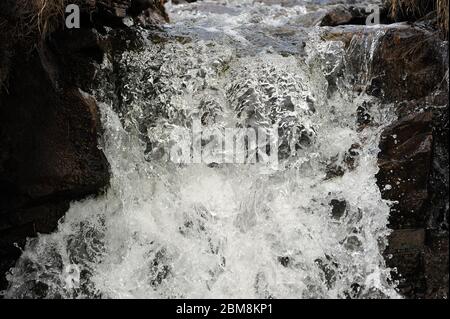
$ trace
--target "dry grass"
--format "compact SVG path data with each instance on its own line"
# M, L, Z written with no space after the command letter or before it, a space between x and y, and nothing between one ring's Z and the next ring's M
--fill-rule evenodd
M31 52L46 36L56 30L64 28L65 20L65 10L68 4L78 4L84 11L92 12L95 8L97 0L0 0L0 89L5 88L8 80L9 53L16 44L20 45L21 49L26 50Z
M446 39L448 39L449 27L449 0L388 0L388 3L390 10L391 17L394 19L401 17L412 17L418 19L423 17L432 11L436 11L438 22L438 26L444 35Z
M17 8L16 6L18 21L17 28L19 35L27 37L38 34L39 35L44 36L58 28L64 17L64 0L17 0Z
M68 4L76 4L83 8L89 7L93 8L95 5L95 0L16 0L14 6L11 10L7 27L11 37L18 39L39 38L43 38L48 34L64 26L65 9Z
M449 33L449 0L438 0L437 3L437 9L438 23L439 27L444 34L446 39L448 39Z
M408 15L420 17L425 15L427 6L429 1L425 0L390 0L390 11L393 18L397 17L400 15Z

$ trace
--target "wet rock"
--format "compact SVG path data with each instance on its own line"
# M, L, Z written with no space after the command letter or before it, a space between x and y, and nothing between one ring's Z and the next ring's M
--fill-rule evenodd
M351 145L350 149L345 153L344 162L349 170L354 170L358 165L360 151L361 147L359 144L356 143Z
M99 0L98 2L98 6L106 12L115 17L122 18L126 16L126 12L129 6L130 8L132 0L121 0L105 1Z
M342 177L346 171L352 171L357 167L358 163L359 152L360 146L359 144L352 144L349 150L343 154L343 158L340 160L339 154L331 158L327 164L326 169L326 175L325 179L330 179L338 177Z
M431 110L427 112L409 114L391 125L383 134L380 144L381 152L379 156L379 163L380 171L377 176L379 185L383 198L394 201L390 217L390 227L395 230L389 241L389 246L386 252L388 265L398 270L393 275L394 279L398 280L400 292L407 298L448 298L448 159L448 150L442 141L447 137L448 142L448 116L443 116L442 112L448 112L448 107L442 110Z
M433 150L431 168L429 180L429 197L427 203L427 212L428 218L427 223L427 227L436 230L442 231L448 233L449 227L449 154L448 150L449 132L449 110L448 103L446 107L433 110Z
M337 5L327 11L327 12L320 22L320 26L333 26L331 27L342 25L365 25L367 17L372 13L364 7L347 6L343 5ZM384 13L385 11L383 7L382 14L383 19L385 15Z
M349 8L348 8L344 6L337 6L329 11L322 20L320 24L322 26L336 26L340 25L347 24L352 20L353 16Z
M97 141L100 128L97 106L94 100L84 95L75 87L67 85L65 81L60 81L61 71L58 64L47 56L35 52L27 58L19 53L13 58L8 88L1 91L0 99L0 176L0 239L0 255L5 267L9 267L11 262L20 252L12 245L16 242L22 245L27 237L35 236L37 232L50 232L54 230L60 217L65 213L71 200L80 199L88 195L96 193L107 184L109 179L108 164L103 154L97 147ZM8 268L1 268L2 274ZM30 73L34 76L23 76Z
M422 227L418 229L409 229L395 230L390 236L389 241L389 245L385 253L388 256L387 261L387 265L395 269L392 275L394 280L398 282L398 288L403 295L407 297L423 298L425 297L427 282L426 284L424 259L425 239L425 231Z
M437 34L417 27L399 27L397 28L389 28L380 40L374 53L374 58L372 64L372 82L368 90L369 93L382 98L388 101L398 101L419 99L429 95L441 86L445 76L448 63L448 46L442 42Z
M446 104L446 96L437 92L448 91L447 73L448 65L448 44L440 39L439 34L433 30L414 25L400 23L376 28L367 28L360 26L343 25L325 30L322 34L322 39L326 41L339 41L343 42L347 51L345 61L347 72L356 92L364 91L370 95L377 97L388 103L392 102L401 103L405 101L421 101L426 99L429 104L433 100L437 102L442 101Z
M358 236L354 235L352 235L347 237L344 243L344 247L348 250L353 251L361 251L362 249L362 243Z
M8 77L9 71L9 62L10 56L9 58L9 53L6 48L6 45L4 41L3 37L0 37L1 44L0 45L0 89L2 86L6 81Z
M345 215L347 207L347 204L345 200L341 200L333 199L330 201L330 205L332 209L331 214L332 218L339 220L340 219Z
M378 184L382 192L383 198L397 202L391 210L390 227L395 229L420 227L424 226L424 204L428 197L428 186L431 163L433 137L432 132L432 113L427 112L407 116L394 123L383 132L380 143L381 152L379 156L379 163L380 171L377 175Z
M325 180L332 179L337 177L341 177L345 174L345 170L346 171L344 167L336 163L337 158L333 158L331 163L328 164L326 168L326 175Z
M448 250L444 250L448 243L448 129L448 43L441 41L437 33L418 27L400 24L393 27L387 28L385 33L378 41L371 67L370 82L367 92L389 102L395 102L395 112L400 118L382 132L380 144L378 183L384 199L393 201L389 227L394 229L386 252L388 266L398 269L392 276L399 281L399 290L406 298L448 298Z
M174 4L183 4L195 2L198 0L172 0L170 1ZM169 0L164 1L167 2L169 2Z
M332 289L335 283L337 278L336 271L338 267L338 265L328 256L327 255L325 259L316 259L315 262L318 267L321 271L321 275L322 279L325 283L327 285L328 289Z
M364 102L363 105L359 106L357 109L357 123L361 128L361 126L365 126L371 124L372 120L372 116L370 114L370 107L367 102Z
M280 256L277 258L279 263L284 267L289 267L291 265L292 261L290 257L288 256Z
M136 18L137 21L144 25L154 25L160 23L169 22L169 17L166 12L164 6L164 0L132 0L127 12L127 13Z
M427 245L424 251L424 269L426 285L427 290L425 296L427 298L435 298L444 299L448 298L449 290L449 254L448 256L449 248L449 239L448 232L436 231L428 231L426 239Z
M169 22L169 18L164 8L164 0L96 0L96 4L98 12L97 18L101 21L101 24L123 25L123 19L128 16L132 17L137 21L144 25L153 25L157 23Z

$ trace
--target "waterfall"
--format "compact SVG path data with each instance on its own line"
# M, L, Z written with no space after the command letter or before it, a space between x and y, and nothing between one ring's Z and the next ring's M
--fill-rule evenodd
M111 99L110 83L101 77L112 71L113 57L106 56L99 72L99 85L93 94L99 103L104 131L100 144L111 166L111 185L102 196L73 203L55 233L30 239L19 260L8 276L10 284L5 297L88 298L398 298L382 254L387 242L389 206L382 198L376 183L378 144L381 131L393 118L390 106L353 89L367 78L376 37L346 47L343 42L323 40L323 29L309 24L314 7L303 4L284 6L248 1L230 1L225 2L209 1L168 7L172 22L159 30L140 30L141 48L123 52L116 62L121 83L119 101ZM258 158L244 163L226 159L222 147L226 129L272 130L278 135L277 148L263 148L266 153L277 151L277 164L274 168ZM189 151L196 142L202 147L202 161L173 161L170 150L186 142ZM370 125L362 126L358 119L358 111L364 105L372 120ZM355 68L349 59L350 54L359 57L364 73L354 74ZM197 140L193 134L195 123L199 123L202 134ZM251 148L244 138L246 150Z

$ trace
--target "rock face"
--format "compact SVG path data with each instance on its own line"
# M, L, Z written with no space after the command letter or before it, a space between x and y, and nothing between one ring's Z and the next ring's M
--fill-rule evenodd
M375 52L373 66L372 93L381 97L387 101L398 102L415 100L427 97L431 97L431 93L435 92L442 86L446 71L445 65L447 58L445 43L434 33L417 28L400 26L399 27L388 30L379 43Z
M379 156L379 163L380 171L377 177L379 185L384 185L382 191L384 197L397 202L392 208L390 222L391 227L400 228L419 228L424 226L425 218L423 211L425 203L429 195L428 188L428 176L430 175L432 154L433 137L431 124L433 119L432 112L424 112L406 116L400 119L386 129L382 135L380 145L381 152Z
M12 63L8 91L4 90L0 97L0 180L0 255L2 274L10 267L20 252L13 244L23 245L26 237L36 236L38 232L44 233L53 231L59 218L65 213L71 200L80 199L88 195L97 193L101 188L107 185L109 178L107 162L103 154L97 147L99 124L96 102L91 99L84 97L76 87L55 88L51 78L38 54L35 54L26 61L23 56L15 56Z
M394 230L386 253L388 265L399 270L393 277L399 281L399 290L408 298L448 298L448 220L449 212L448 189L448 150L446 145L448 141L448 43L440 40L437 34L414 27L391 29L382 37L374 55L372 74L372 81L369 92L395 105L398 119L383 132L380 144L378 183L384 199L393 201L390 219L390 227Z
M385 254L388 266L398 269L392 275L399 283L399 290L406 298L448 298L448 227L449 211L448 130L448 42L441 40L438 33L429 28L426 23L415 25L402 23L385 27L383 31L346 26L332 28L325 34L325 39L343 41L347 49L348 55L347 66L356 77L352 80L356 91L364 90L369 94L377 97L385 104L393 104L398 119L384 130L380 139L379 168L377 182L384 199L392 202L389 228L394 229ZM358 122L362 129L371 123L371 118L367 116L363 107L358 112ZM369 47L369 56L364 55Z
M121 22L122 15L129 15L144 25L168 20L161 1L109 0L91 1L97 9L93 19L85 22L80 29L57 31L37 43L35 49L30 49L29 44L16 39L2 39L0 46L0 231L0 291L7 285L3 274L14 264L20 253L19 247L24 245L26 238L54 231L58 221L68 209L71 201L98 194L109 184L109 169L107 160L97 144L101 129L96 101L84 92L89 92L97 65L102 62L104 53L111 45L110 41L103 39L96 29L102 30L103 26L126 28ZM8 35L3 33L2 38Z

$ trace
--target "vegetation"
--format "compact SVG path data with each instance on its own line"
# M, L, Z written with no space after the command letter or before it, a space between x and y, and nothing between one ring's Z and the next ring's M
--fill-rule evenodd
M448 39L449 29L449 0L387 0L387 3L390 10L390 14L393 19L402 20L407 19L414 20L422 18L428 14L432 12L436 12L437 16L437 20L438 26L444 36Z
M446 38L447 39L448 39L449 33L449 0L438 0L437 2L437 6L438 24L440 28L444 34Z
M3 22L0 28L6 29L10 37L17 39L43 38L48 34L62 27L64 21L65 9L68 4L76 4L83 8L89 8L94 9L96 0L15 0L13 1L6 1L2 10L7 22Z

